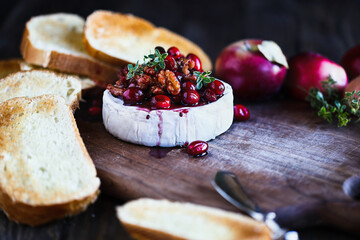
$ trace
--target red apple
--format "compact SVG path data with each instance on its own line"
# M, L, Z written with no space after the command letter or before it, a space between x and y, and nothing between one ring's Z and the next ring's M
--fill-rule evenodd
M216 77L229 83L233 87L234 95L237 99L248 100L260 100L268 98L272 96L278 92L283 84L287 69L287 63L286 58L277 44L271 41L257 40L242 40L232 44L223 49L216 61L215 68Z
M341 61L341 64L344 68L350 80L360 75L360 45L358 45L348 50L343 57Z
M341 93L346 86L348 82L347 76L344 69L336 63L319 54L310 52L308 53L302 53L295 56L289 60L289 67L287 83L286 84L289 94L293 97L297 99L304 100L308 94L310 88L318 88L322 91L322 81L328 80L329 76L336 82L335 86Z

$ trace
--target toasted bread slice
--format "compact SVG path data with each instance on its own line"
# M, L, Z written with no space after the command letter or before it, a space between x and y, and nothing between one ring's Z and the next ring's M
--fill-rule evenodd
M69 105L72 110L75 110L79 103L79 100L81 96L81 84L79 79L75 77L63 74L59 74L51 71L41 70L32 70L30 71L20 71L9 75L3 79L0 80L0 102L2 102L12 98L19 97L31 97L40 96L46 94L51 94L58 95L64 98L67 105Z
M81 83L82 95L83 95L88 91L93 88L96 87L96 83L91 79L85 76L80 76L74 75L74 77L78 77ZM47 69L33 64L31 64L23 61L21 62L20 63L20 70L25 71L36 70L34 69L41 70L45 70ZM55 70L56 71L60 73L62 73L62 72Z
M143 199L133 201L129 202L122 206L117 208L117 216L133 238L138 239L200 239L215 240L219 239L226 240L236 240L240 239L245 240L254 240L271 239L271 232L265 224L254 220L246 216L229 212L222 210L188 203L172 202L165 200Z
M84 23L84 19L76 15L72 14L58 13L59 14L44 15L31 18L26 24L20 49L23 57L26 62L52 69L54 69L69 73L87 76L103 85L114 82L117 78L118 69L93 58L86 51L82 39Z
M0 60L0 79L10 74L15 72L20 71L20 65L22 61L21 59L9 59L7 60Z
M44 95L39 97L29 98L13 98L0 104L0 206L11 219L17 222L32 225L42 224L52 220L75 214L85 209L87 205L96 199L100 182L96 175L96 171L79 134L73 115L62 97L54 95Z
M201 48L189 40L164 28L160 28L143 19L127 14L115 13L108 11L99 10L91 14L86 20L84 34L85 44L88 51L92 56L115 65L122 65L125 63L135 63L142 60L143 56L153 52L156 46L161 46L166 49L172 46L176 46L183 54L194 53L200 58L204 70L211 70L212 66L211 61Z

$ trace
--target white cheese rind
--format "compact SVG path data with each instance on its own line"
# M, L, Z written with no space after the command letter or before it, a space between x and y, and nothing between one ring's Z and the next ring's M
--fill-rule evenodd
M114 136L122 140L133 143L148 146L156 146L165 147L182 146L187 142L189 143L196 140L208 141L223 133L229 129L233 121L233 95L231 86L225 83L225 91L223 96L215 102L201 106L188 107L166 110L151 110L142 108L135 106L125 106L122 99L114 97L107 89L103 96L103 121L106 129Z

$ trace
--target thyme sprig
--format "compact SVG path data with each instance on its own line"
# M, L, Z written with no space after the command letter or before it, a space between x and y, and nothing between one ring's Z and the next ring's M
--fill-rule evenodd
M161 54L159 50L157 49L155 49L155 53L154 54L150 54L146 56L144 56L144 64L149 67L154 67L155 71L159 71L161 69L165 69L165 58L169 55L166 53Z
M346 92L344 97L342 99L335 85L335 82L330 75L327 80L323 81L322 84L323 91L321 91L317 88L311 88L307 97L306 100L310 102L311 107L317 110L317 115L331 123L336 119L338 127L348 126L346 125L353 120L351 119L357 118L356 122L360 121L360 91Z
M136 75L140 75L143 74L143 66L139 64L139 61L137 61L134 67L133 64L128 64L128 67L127 80L133 78L135 74Z
M201 89L205 84L205 86L210 83L214 81L215 79L214 77L210 77L211 71L203 71L205 72L194 71L194 73L193 73L197 78L196 90L197 89Z
M162 69L165 69L165 58L166 58L168 54L166 53L160 54L159 50L155 49L155 53L150 53L149 55L145 55L143 60L144 62L143 64L139 64L139 61L136 62L135 66L132 64L128 64L128 70L127 79L133 78L135 75L139 75L143 74L144 68L146 66L150 67L154 67L154 71L158 71Z

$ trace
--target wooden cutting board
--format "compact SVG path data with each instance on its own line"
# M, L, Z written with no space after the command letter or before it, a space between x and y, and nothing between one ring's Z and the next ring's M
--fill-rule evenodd
M78 118L77 120L81 135L90 154L95 163L102 185L103 191L124 200L128 200L141 197L164 198L208 205L230 210L235 209L219 196L212 187L210 181L218 170L227 170L236 173L245 189L262 208L271 210L282 206L312 202L321 199L350 200L342 189L342 183L349 177L360 173L360 125L354 125L344 128L339 128L334 124L330 124L315 116L307 103L285 100L275 100L270 102L248 105L252 116L248 122L235 122L229 130L209 143L209 155L199 158L194 158L185 153L183 148L151 148L132 144L121 141L111 136L104 128L101 121L86 121Z

